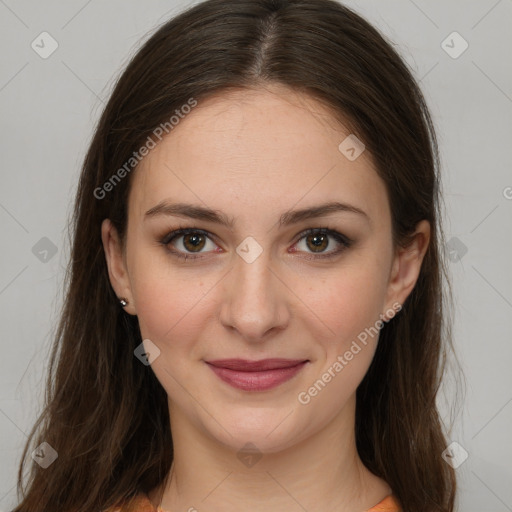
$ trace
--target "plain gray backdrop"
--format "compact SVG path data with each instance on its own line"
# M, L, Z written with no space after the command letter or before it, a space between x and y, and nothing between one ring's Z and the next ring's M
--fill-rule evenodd
M40 407L50 342L62 301L62 286L68 255L67 224L80 167L94 127L117 75L144 40L164 21L191 3L180 0L121 1L79 0L68 1L0 0L0 62L1 158L0 207L1 244L0 297L2 355L0 359L0 510L9 510L16 502L16 476L22 448ZM466 512L512 512L512 267L512 148L512 74L510 69L512 0L445 1L407 0L362 0L345 2L388 35L421 82L439 134L446 210L445 225L456 304L454 328L455 345L467 379L467 393L463 408L450 434L450 442L456 442L457 457L468 456L456 469L460 485L458 510ZM439 404L448 424L453 390L449 375Z

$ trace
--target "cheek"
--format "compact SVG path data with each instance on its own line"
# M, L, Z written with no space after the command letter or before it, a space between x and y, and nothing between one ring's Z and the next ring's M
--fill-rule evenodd
M373 326L381 313L386 290L386 281L382 266L369 260L337 269L328 277L315 284L308 283L308 287L303 289L302 296L306 298L305 302L312 312L322 337L328 342L326 346L330 354L334 349L341 350L362 332L366 328Z
M188 279L176 272L171 272L164 266L156 264L152 266L139 265L133 273L132 290L142 336L153 340L158 344L168 344L172 340L177 346L181 345L189 339L199 325L198 318L203 310L205 303L205 295L208 290L207 284L198 279Z
M314 377L303 387L297 398L302 407L313 407L320 422L330 421L352 396L366 374L374 356L381 325L379 321L386 283L381 265L370 264L346 268L335 274L321 286L309 287L310 300L308 304L315 313L317 349L314 353L316 357ZM314 333L314 325L310 325L311 332ZM320 331L326 335L317 335Z

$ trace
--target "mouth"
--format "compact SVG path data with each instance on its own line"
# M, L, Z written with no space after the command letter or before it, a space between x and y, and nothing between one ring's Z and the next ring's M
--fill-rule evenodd
M206 363L219 378L233 387L246 391L265 391L276 387L289 380L302 370L309 360L286 359L269 359L254 361L239 359L224 359L220 360L206 361Z

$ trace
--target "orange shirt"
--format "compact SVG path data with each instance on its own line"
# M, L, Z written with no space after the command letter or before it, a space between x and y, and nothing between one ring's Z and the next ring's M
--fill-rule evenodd
M105 512L169 512L159 507L157 508L151 503L147 495L141 493L135 497L121 508L111 508ZM403 512L393 494L386 497L379 503L366 512Z
M397 500L393 495L388 495L390 496L385 497L382 501L367 511L368 512L403 512Z

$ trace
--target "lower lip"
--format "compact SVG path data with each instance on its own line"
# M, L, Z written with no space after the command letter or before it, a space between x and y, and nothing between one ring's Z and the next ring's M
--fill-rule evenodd
M296 375L306 365L307 360L292 367L261 371L254 371L250 372L230 369L208 365L220 379L234 387L240 389L247 391L263 391L271 389L287 381Z

